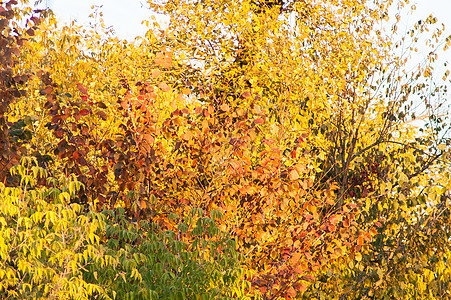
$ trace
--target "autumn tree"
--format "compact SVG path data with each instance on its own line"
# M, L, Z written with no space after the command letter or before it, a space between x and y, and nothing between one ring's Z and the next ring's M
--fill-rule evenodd
M447 199L447 175L437 182L429 178L432 171L439 170L443 175L448 160L447 113L442 98L447 89L435 79L442 76L445 81L449 72L432 77L438 50L449 47L449 38L442 38L443 28L433 25L438 21L432 16L418 23L397 41L400 14L407 1L395 3L400 12L390 19L393 1L376 1L326 2L302 1L270 2L244 1L230 3L221 1L173 1L151 4L151 8L171 17L167 41L173 48L177 56L191 59L188 64L201 69L207 76L202 76L195 85L201 86L205 96L202 100L214 106L229 105L234 112L248 105L252 107L259 104L267 109L268 117L275 134L275 146L283 154L300 149L289 142L306 134L307 143L299 148L313 156L314 186L321 190L334 182L338 188L335 199L329 205L319 206L320 219L338 210L351 201L355 203L361 212L357 220L364 232L376 234L380 238L366 240L353 250L365 249L368 261L362 261L361 254L356 253L352 267L358 270L350 273L346 261L353 258L352 251L338 264L351 279L331 292L306 293L306 298L340 293L344 297L350 296L355 288L360 290L354 297L372 296L378 299L383 291L388 295L412 295L413 289L403 289L405 285L418 283L417 279L396 278L402 282L401 288L389 290L379 288L394 270L374 263L372 256L384 257L383 250L392 249L391 259L398 250L391 248L408 240L413 241L411 252L403 248L403 259L407 253L418 253L408 258L411 264L419 264L417 260L427 261L426 247L439 248L443 245L438 235L426 242L418 228L431 228L423 222L414 222L417 214L424 215L424 220L431 220L447 234L447 221L442 199ZM416 42L430 30L426 45L431 50L425 63L410 72L409 55L396 49L415 50ZM334 281L339 271L328 272L320 271L321 281ZM419 129L411 125L418 119L428 119L425 127ZM434 290L440 298L443 294L442 287ZM424 248L413 247L419 239ZM266 293L264 297L273 298L274 293ZM310 285L313 291L321 285ZM441 277L440 284L446 281L446 277Z
M30 118L12 121L7 118L10 109L10 105L18 98L24 95L25 91L22 89L22 85L30 78L26 72L18 73L14 71L14 67L20 55L20 49L28 36L33 36L36 29L40 22L40 10L33 11L30 9L26 11L17 8L18 1L7 1L5 4L0 6L0 46L2 50L0 57L0 151L0 181L12 185L17 184L16 180L10 176L9 169L13 166L17 164L24 149L20 146L23 142L29 139L29 132L25 128L25 122L30 122ZM25 28L18 25L18 18L25 18L27 26Z
M138 222L132 219L145 208L146 199L131 197L139 189L134 189L133 177L117 175L117 166L125 161L135 167L136 149L126 149L126 157L122 156L122 143L131 147L137 144L133 139L140 134L139 128L127 128L133 120L125 112L123 118L104 119L128 109L118 105L109 112L101 97L92 103L92 97L74 73L63 81L58 76L63 70L73 72L74 62L86 67L88 61L94 62L97 58L84 53L86 43L96 52L102 44L88 44L100 36L91 31L90 39L77 44L75 34L65 35L57 42L70 42L69 51L61 47L57 53L49 51L52 31L44 32L45 26L56 25L50 15L37 32L35 39L30 39L16 55L21 58L10 71L20 72L26 70L30 73L25 90L28 94L9 103L9 109L5 115L8 126L19 123L12 129L26 131L27 138L20 140L22 148L20 152L10 146L10 151L16 159L9 171L11 177L16 179L14 186L8 187L0 183L0 198L2 230L0 241L0 294L5 298L13 297L18 299L45 298L63 299L100 297L105 298L191 298L199 296L206 298L222 298L239 297L243 295L246 284L239 280L244 272L233 240L230 235L217 227L222 213L213 211L205 213L200 209L194 209L180 217L173 213L165 215L174 227L160 226L151 219ZM127 92L125 80L118 80L105 93L116 101ZM120 192L116 200L102 198L106 191L114 192L114 188ZM105 136L98 132L109 128L114 140L105 141ZM114 185L110 175L123 177ZM125 71L120 65L114 65L112 73L119 69ZM115 47L121 48L123 43L116 43ZM167 111L162 117L171 114Z
M416 24L399 42L395 40L400 15L391 18L392 1L218 1L174 1L150 4L151 9L170 17L169 27L163 30L151 24L147 35L130 42L117 40L96 12L97 24L91 28L59 24L50 16L36 29L35 36L24 44L14 72L33 74L24 88L30 97L16 101L4 119L16 121L22 115L29 116L18 129L30 131L22 152L35 156L38 165L54 178L73 178L82 185L66 201L84 204L85 210L105 211L111 229L99 232L100 243L123 262L106 267L106 276L99 276L97 263L90 264L83 276L87 283L110 285L109 273L121 272L116 283L121 296L130 295L138 288L142 297L185 296L192 292L218 296L272 299L380 298L385 297L446 297L448 289L449 183L449 160L446 116L441 113L443 88L436 84L434 73L435 50L448 44L433 16ZM409 57L398 51L427 34L431 34L429 60L413 72L408 72ZM152 269L136 268L143 261L159 267L166 264L177 289L168 290L157 280L143 279ZM59 185L37 177L34 189L51 190ZM246 272L241 271L234 247L241 253ZM161 240L165 247L153 246L149 248L148 239ZM205 290L195 280L213 286L216 278L218 287ZM195 258L195 264L177 260L181 256ZM249 284L237 285L244 275ZM421 129L418 119L429 120ZM149 257L135 258L138 252ZM159 259L150 258L158 251Z

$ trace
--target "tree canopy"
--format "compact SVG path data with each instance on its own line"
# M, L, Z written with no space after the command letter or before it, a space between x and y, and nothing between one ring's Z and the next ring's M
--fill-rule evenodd
M27 1L0 1L0 207L0 294L5 298L128 299L446 299L450 292L450 149L447 89L449 72L436 62L451 42L433 16L417 22L406 32L398 30L410 1L356 0L229 1L217 0L193 0L149 1L148 8L171 19L167 27L161 28L156 20L147 21L148 33L132 42L118 39L103 22L100 10L94 11L91 27L57 23L51 11L26 8ZM429 53L423 63L412 67L411 53L419 48Z

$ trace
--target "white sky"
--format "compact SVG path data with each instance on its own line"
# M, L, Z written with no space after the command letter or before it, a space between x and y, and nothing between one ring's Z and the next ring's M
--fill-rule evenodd
M132 39L136 36L143 36L146 31L146 27L140 23L144 20L150 20L151 11L147 9L146 0L44 0L44 5L47 1L47 4L62 21L76 20L80 23L87 23L89 20L88 16L94 11L90 8L94 5L102 5L102 10L105 24L113 27L118 37L123 38Z

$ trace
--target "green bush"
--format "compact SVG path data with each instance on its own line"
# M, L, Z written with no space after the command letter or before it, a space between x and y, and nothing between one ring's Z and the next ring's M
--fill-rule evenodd
M87 274L94 275L96 269L102 270L101 281L103 285L112 287L109 291L110 297L118 299L224 299L242 297L245 286L242 281L243 271L239 267L238 255L235 251L235 242L217 228L213 219L204 217L201 210L193 210L184 221L178 224L177 232L168 230L162 231L158 225L142 221L139 226L128 221L122 209L117 210L104 212L107 217L106 242L107 255L112 256L118 259L118 264L105 267L93 265ZM175 214L169 218L179 218Z
M35 158L23 158L20 165L12 169L12 174L20 177L20 185L16 187L6 187L0 182L0 297L19 299L89 299L94 298L115 299L198 299L241 298L245 285L238 255L235 251L235 243L216 227L215 220L220 215L214 212L211 218L203 216L201 210L194 210L178 226L177 232L161 229L155 224L142 221L139 225L127 219L122 209L98 212L70 202L83 185L72 178L47 178L46 171L38 166ZM37 178L46 178L47 185L43 186L37 184Z

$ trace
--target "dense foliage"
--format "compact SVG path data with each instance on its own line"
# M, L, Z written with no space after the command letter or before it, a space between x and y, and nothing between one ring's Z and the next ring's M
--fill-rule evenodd
M450 296L450 188L451 183L446 86L448 73L435 64L440 51L451 43L433 16L414 24L412 29L404 34L396 29L408 0L395 3L399 13L392 19L394 3L381 0L317 1L173 1L149 3L149 8L170 18L169 26L162 31L157 23L148 23L148 33L132 42L120 40L103 23L100 11L93 11L91 27L58 24L50 12L28 9L12 0L0 5L0 93L2 101L0 108L0 293L3 298L204 299L238 298L249 299L443 299ZM430 50L426 62L413 69L408 55L423 39Z

